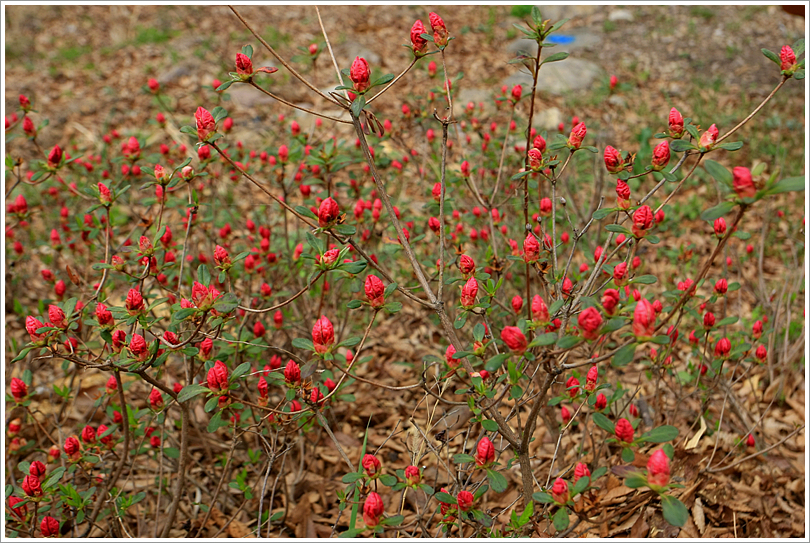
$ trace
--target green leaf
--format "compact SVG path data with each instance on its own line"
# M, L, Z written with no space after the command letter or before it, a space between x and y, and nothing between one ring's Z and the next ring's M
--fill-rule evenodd
M564 18L552 25L552 26L548 31L549 34L556 31L557 30L570 20L569 18Z
M220 121L224 119L228 116L228 112L224 108L220 106L216 106L211 112L211 113L214 118L215 122L219 123Z
M252 58L253 53L253 49L251 45L246 45L242 47L242 53L248 57L248 58Z
M455 497L447 493L443 492L439 492L434 494L435 499L440 502L453 505L457 505L457 501Z
M379 477L380 482L384 485L390 487L394 486L397 482L397 478L395 476L388 474L384 474Z
M631 471L626 477L624 483L628 488L638 488L648 485L646 478L642 472L638 471Z
M687 522L689 516L687 508L681 501L674 497L669 495L662 495L661 498L664 519L671 525L681 527Z
M595 424L613 436L615 433L615 424L611 421L604 415L601 413L595 412L591 415Z
M177 401L182 403L200 394L209 392L208 388L199 384L191 384L183 387L177 396Z
M214 433L219 429L220 425L222 412L219 411L213 415L208 424L207 429L208 433Z
M359 118L360 114L365 106L366 102L364 95L360 95L352 102L351 107L351 113L355 118Z
M651 342L661 345L668 345L670 342L670 337L666 335L659 335L652 338Z
M685 140L680 139L678 140L674 140L670 145L670 149L674 152L684 152L684 151L696 149L695 145Z
M534 501L541 503L554 503L554 500L551 495L545 492L537 492L532 495Z
M332 227L332 230L342 235L347 236L351 236L356 234L356 227L352 225L346 224L339 224Z
M346 305L347 308L352 309L356 309L361 307L363 303L359 300L356 299L349 301Z
M494 432L498 430L498 423L493 420L487 419L485 419L481 421L481 423L485 430L489 432Z
M572 497L584 491L588 486L590 482L590 478L587 476L583 476L575 483L571 491L571 495Z
M63 467L58 467L50 474L42 485L41 485L43 489L47 489L59 482L67 469Z
M730 325L732 325L739 321L739 317L735 316L731 316L720 320L715 323L715 326L718 327Z
M569 525L569 520L568 511L566 507L560 507L554 515L552 519L555 529L560 532L566 529Z
M493 373L501 367L504 361L508 359L510 355L509 353L502 353L491 358L485 363L485 368L488 372Z
M584 339L577 336L562 336L557 342L557 347L564 350L570 349L580 343Z
M343 263L335 268L350 274L355 275L361 273L367 266L366 261L362 260L356 261Z
M171 447L167 447L163 449L163 453L168 457L170 458L177 459L180 457L180 451L176 448Z
M350 484L364 477L364 473L352 472L344 475L342 479L341 478L342 482L346 484Z
M781 193L795 191L804 191L806 182L804 177L790 177L783 179L764 191L766 195L778 194Z
M237 367L233 372L230 379L231 383L237 379L249 371L251 366L250 362L244 362Z
M622 449L621 457L623 461L628 463L633 462L634 458L635 460L635 455L632 449L628 447Z
M394 79L394 74L386 74L375 80L372 84L372 86L384 85L388 83Z
M404 515L396 515L391 517L383 519L380 523L380 525L389 526L397 526L401 524L404 519Z
M467 463L474 462L475 458L471 455L459 453L453 456L453 462L457 464Z
M488 480L492 489L497 493L502 493L507 489L508 485L506 478L500 473L496 471L491 469L486 470Z
M613 213L617 210L614 208L603 208L595 211L592 216L594 220L599 220L603 219L612 213Z
M605 230L616 233L624 234L627 236L632 236L632 232L627 228L623 226L616 224L609 224L605 226Z
M740 141L736 142L721 143L716 145L715 148L723 149L729 151L734 151L738 150L742 148L744 144Z
M226 293L218 298L213 305L213 309L214 309L220 313L225 314L229 313L235 309L236 309L239 304L239 301L233 293Z
M658 427L642 435L639 439L647 442L658 443L663 443L674 440L678 436L679 430L674 426L667 425Z
M540 62L541 67L543 64L565 60L569 56L569 52L560 52L553 54Z
M623 347L617 351L613 358L612 362L612 366L617 367L622 367L628 364L633 360L636 347L637 343L631 343Z
M778 56L773 52L765 48L762 48L761 51L764 56L776 64L781 67L781 62Z
M527 171L520 172L512 176L510 179L512 181L518 180L534 172L531 170L525 170Z
M734 203L730 201L726 201L719 204L702 212L700 216L701 220L712 222L716 219L723 216L728 214L734 207Z
M310 209L304 206L299 205L295 207L296 212L303 216L307 217L311 219L317 220L318 218Z
M312 351L315 351L314 345L312 341L308 339L302 338L294 338L292 341L292 346L295 348Z
M648 284L653 284L657 282L656 276L652 275L643 275L632 278L631 283Z
M206 265L202 264L198 268L197 273L198 277L198 281L202 284L207 287L210 285L211 279L210 271L208 269Z
M707 159L703 164L703 166L706 170L714 179L730 188L733 182L733 177L731 172L719 163L713 160Z
M556 333L546 333L535 337L529 345L528 348L539 346L545 346L552 345L556 342L557 338Z
M219 92L226 90L234 83L234 80L229 80L219 85L221 86L217 87L216 91Z

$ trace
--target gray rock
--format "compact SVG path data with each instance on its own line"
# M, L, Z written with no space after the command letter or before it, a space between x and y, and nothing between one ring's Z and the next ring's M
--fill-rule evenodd
M543 108L542 107L536 111L533 121L533 127L539 130L547 130L550 132L555 131L560 123L565 121L562 113L557 107Z
M618 95L612 95L608 98L608 102L613 105L620 107L626 107L627 103L625 99L622 97Z
M569 57L566 60L547 64L542 66L538 80L538 90L556 95L562 95L570 92L587 90L598 77L604 76L605 72L595 63L582 59ZM501 83L511 87L517 84L522 84L525 92L531 90L532 78L528 73L521 71L510 76Z
M614 22L619 21L633 21L634 17L631 11L623 9L617 9L611 11L608 16L609 20Z
M193 75L196 73L199 68L199 62L185 61L187 62L180 62L169 69L161 73L157 76L157 80L163 85L178 82L183 77Z
M553 23L565 18L573 19L586 17L594 13L601 8L601 6L589 5L546 5L544 6L538 6L540 10L543 20L550 19Z

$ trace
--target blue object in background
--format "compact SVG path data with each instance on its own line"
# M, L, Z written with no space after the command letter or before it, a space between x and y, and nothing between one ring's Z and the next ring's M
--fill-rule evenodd
M575 36L567 35L554 34L545 39L546 41L551 43L565 45L573 43L576 39Z

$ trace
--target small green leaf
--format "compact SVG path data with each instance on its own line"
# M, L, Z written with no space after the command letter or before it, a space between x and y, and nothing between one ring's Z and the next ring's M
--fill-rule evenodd
M447 493L443 492L439 492L434 494L435 499L440 502L453 505L457 505L457 501L455 497Z
M689 516L687 508L681 501L674 497L666 494L661 496L663 515L665 520L671 525L681 527L687 522Z
M720 320L715 323L715 326L718 327L730 325L732 325L739 321L739 317L735 316L731 316Z
M363 303L359 300L356 299L349 301L346 305L347 308L352 309L356 309L361 307Z
M726 168L714 160L708 159L703 163L703 166L706 170L714 179L730 188L733 181L732 173Z
M453 462L457 464L467 463L474 462L475 458L471 455L459 453L453 456Z
M715 148L723 149L729 151L736 151L742 148L744 144L740 141L736 142L721 143L716 145Z
M486 470L488 480L492 489L497 493L502 493L507 489L508 485L506 478L499 472L491 469Z
M385 486L391 487L395 485L397 483L397 479L395 476L388 474L384 474L379 477L380 482Z
M633 462L634 458L635 460L635 455L632 449L628 447L622 449L621 457L623 461L628 463Z
M207 287L210 285L211 279L210 271L208 269L206 265L202 264L198 268L197 274L198 276L198 281L203 285Z
M500 368L505 360L509 358L510 354L508 353L502 353L491 358L485 363L485 368L488 372L493 373Z
M565 60L569 56L569 52L560 52L553 54L540 62L541 67L543 64Z
M342 479L341 478L342 482L346 484L350 484L364 477L364 473L352 472L344 475Z
M804 177L789 177L781 180L769 188L765 190L765 194L770 195L794 191L804 191L806 181Z
M592 216L594 220L599 220L603 219L612 213L616 212L616 208L604 208L594 211Z
M647 485L647 481L645 475L639 471L631 471L626 477L624 483L628 488L639 488Z
M222 412L219 411L213 415L208 424L207 429L208 433L213 433L217 431L220 426L221 421L222 423L221 416Z
M481 421L481 423L485 430L489 432L494 432L498 430L498 423L493 420L487 419L485 419Z
M311 219L317 220L318 218L310 209L304 206L299 205L295 207L296 212L303 216L307 217Z
M652 275L643 275L632 278L631 283L648 284L653 284L657 282L656 276Z
M555 528L559 532L565 530L569 525L569 520L568 511L566 507L560 507L554 515L552 520Z
M781 62L778 56L773 52L765 48L762 48L761 51L766 58L767 58L776 64L781 67Z
M674 152L684 152L684 151L696 149L696 146L686 140L680 139L672 141L670 145L670 149Z
M612 435L615 434L615 424L611 421L604 415L601 413L595 412L591 415L595 424L607 432Z
M167 448L163 448L163 452L166 456L170 458L177 459L180 457L180 452L177 448L169 447L165 447Z
M613 358L612 365L615 367L622 367L628 364L633 360L636 347L637 343L631 343L623 347L617 351Z
M580 343L584 339L577 336L562 336L557 342L557 347L561 349L566 350L572 348Z
M605 230L616 233L624 234L627 236L632 236L632 232L627 228L623 226L616 224L609 224L605 226Z
M723 216L728 214L734 207L734 202L726 201L704 211L701 214L700 218L705 221L712 222L716 219Z
M230 379L231 383L237 379L249 371L251 366L250 362L244 362L237 367L233 372Z
M177 401L182 403L200 394L209 392L208 388L199 384L191 384L183 387L177 396Z
M219 92L226 90L234 83L234 80L228 80L220 85L220 86L216 88L216 91Z
M571 497L575 496L582 492L588 487L590 480L588 476L583 476L575 483L571 491Z
M315 351L314 345L312 341L304 338L294 338L292 341L292 346L295 348L312 351Z
M667 425L658 427L642 435L639 439L647 442L658 443L663 443L674 440L678 436L679 430L674 426Z
M551 495L545 492L537 492L532 495L534 501L541 503L554 503L554 500Z

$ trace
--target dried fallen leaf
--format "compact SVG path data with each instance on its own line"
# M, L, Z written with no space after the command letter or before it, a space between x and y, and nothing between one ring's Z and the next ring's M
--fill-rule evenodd
M685 448L687 451L696 447L700 439L708 427L702 415L700 421L700 427L694 436L686 443Z
M705 523L705 517L702 503L699 497L695 499L695 502L692 508L693 517L695 524L700 532L701 536L705 531L706 526Z

